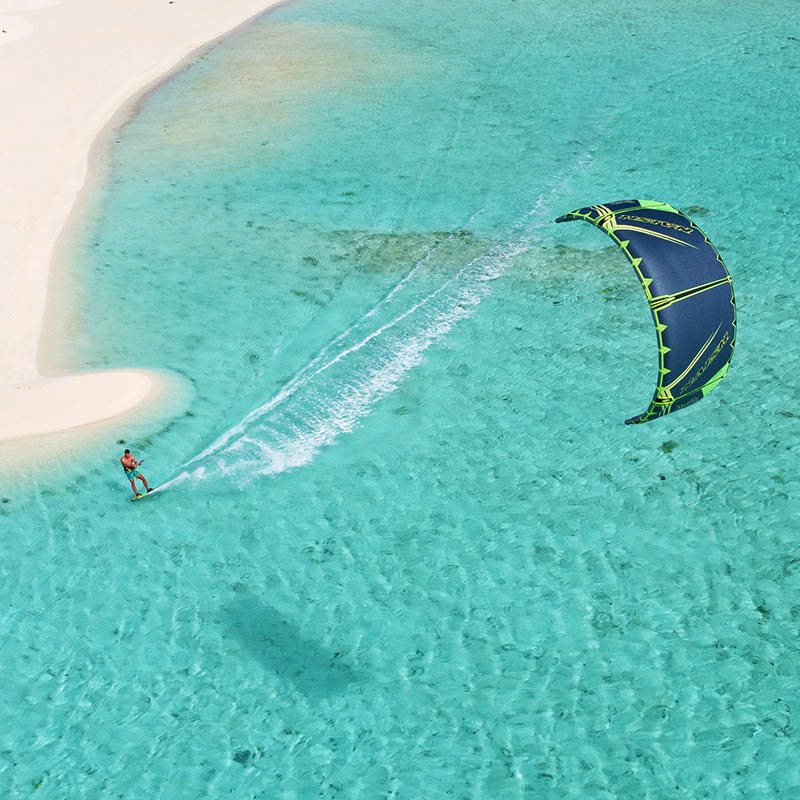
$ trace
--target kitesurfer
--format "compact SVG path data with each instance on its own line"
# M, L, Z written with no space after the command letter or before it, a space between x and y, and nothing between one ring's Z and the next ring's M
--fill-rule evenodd
M144 486L147 492L152 491L143 475L137 468L141 462L137 461L128 448L126 449L120 460L126 476L130 481L135 497L141 496L136 487L135 482L136 478L140 479Z

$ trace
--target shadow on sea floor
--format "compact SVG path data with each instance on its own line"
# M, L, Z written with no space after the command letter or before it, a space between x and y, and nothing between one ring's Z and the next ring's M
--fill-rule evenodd
M259 601L253 594L238 598L223 607L222 622L226 629L240 640L250 655L278 677L290 681L298 691L310 700L319 700L345 691L350 684L360 680L362 676L348 664L338 651L327 649L314 640L303 635L299 627L272 607Z

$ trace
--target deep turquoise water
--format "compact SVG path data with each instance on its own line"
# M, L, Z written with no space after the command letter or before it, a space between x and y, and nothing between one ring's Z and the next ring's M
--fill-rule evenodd
M65 367L142 366L176 371L195 387L187 412L155 430L144 426L125 440L165 490L141 503L129 504L116 435L66 469L4 486L2 554L2 796L48 798L777 798L800 794L797 757L800 698L797 436L797 227L791 216L797 190L796 111L800 85L800 29L786 2L606 3L298 0L207 51L143 102L110 148L107 180L97 189L73 247L74 311L55 320ZM622 424L651 398L657 360L649 312L626 260L590 225L554 226L553 217L575 207L636 196L656 198L688 210L722 252L734 279L739 311L737 350L728 377L706 401L643 427Z

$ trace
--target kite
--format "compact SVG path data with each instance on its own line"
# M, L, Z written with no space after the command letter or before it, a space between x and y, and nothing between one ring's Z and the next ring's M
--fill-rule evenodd
M626 425L647 422L691 405L710 393L726 374L733 354L736 332L736 311L731 277L717 250L699 228L685 215L668 204L645 200L628 200L582 208L557 217L556 223L582 219L604 231L624 252L639 277L652 313L657 333L659 360L657 387L649 406L644 412L626 420Z

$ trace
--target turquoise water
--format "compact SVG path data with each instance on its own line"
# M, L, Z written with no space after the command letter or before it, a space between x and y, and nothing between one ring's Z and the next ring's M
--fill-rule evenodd
M110 147L108 170L73 244L73 311L57 318L63 367L138 366L176 371L194 386L194 398L184 415L125 439L163 492L134 505L117 461L123 446L112 434L78 476L61 469L2 488L3 659L0 789L8 797L165 798L769 798L798 796L798 563L796 305L798 231L791 215L798 179L795 107L800 85L800 32L783 2L611 3L297 1L200 54L190 66L145 99ZM589 225L554 226L553 217L578 206L638 196L658 198L689 211L722 252L734 279L739 311L737 350L729 376L707 400L672 417L632 428L622 421L645 407L655 382L656 356L649 312L627 262Z

